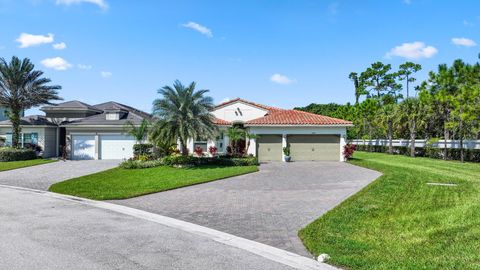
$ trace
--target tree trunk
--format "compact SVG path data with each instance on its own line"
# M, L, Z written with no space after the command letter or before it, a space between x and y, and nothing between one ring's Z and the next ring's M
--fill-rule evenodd
M185 142L182 138L178 139L180 140L180 145L181 153L183 156L187 156L188 154L188 147L187 147Z
M449 134L448 130L446 126L446 119L444 122L444 155L443 159L446 160L448 159L448 154L447 141L449 138Z
M459 130L460 130L459 134L460 146L460 157L462 164L464 161L464 151L463 140L464 138L463 133L462 129L463 131L463 123L464 122L460 121L459 126Z
M20 121L21 110L12 108L10 114L9 112L9 117L12 124L12 147L17 148L21 147L20 146L20 138L21 132Z
M393 124L391 120L388 123L388 132L389 148L389 154L393 154L393 144L392 140L393 134L392 135L393 131Z
M415 157L415 147L416 129L416 122L415 120L411 120L410 133L410 155L411 157Z

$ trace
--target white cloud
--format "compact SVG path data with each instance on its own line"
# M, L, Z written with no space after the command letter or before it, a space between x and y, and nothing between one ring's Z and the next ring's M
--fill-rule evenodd
M59 42L61 43L52 44L52 47L56 50L62 50L66 48L67 47L65 43L63 42Z
M387 51L386 57L389 58L393 56L403 57L408 59L412 59L429 58L435 55L439 51L435 47L431 46L427 46L422 42L416 41L411 43L403 43L402 45L392 48L388 53Z
M270 78L271 81L275 83L282 84L290 84L296 81L296 80L291 79L286 76L282 75L277 73L278 74L273 74Z
M103 78L110 78L113 74L111 72L107 71L101 71L100 73Z
M72 67L73 66L64 59L60 57L55 57L53 58L47 58L41 61L41 62L45 67L57 70L66 70Z
M88 70L92 69L92 66L91 65L79 64L76 66L80 69L84 70Z
M105 0L56 0L56 4L59 5L65 5L69 6L70 5L77 4L88 3L96 5L99 7L104 10L107 10L109 6Z
M51 43L54 41L54 35L50 33L46 35L36 35L25 33L21 33L19 37L15 40L20 44L19 48L26 48L28 47Z
M208 28L204 26L194 22L189 22L185 24L182 24L183 27L192 29L199 32L204 35L210 38L214 36L213 35L212 31Z
M475 24L467 20L463 20L463 25L469 27L473 27Z
M411 4L411 0L403 0L404 4L408 4L407 5Z
M227 98L222 99L221 103L223 103L227 102L231 100L229 97L225 97Z
M470 39L466 38L452 38L452 43L456 45L468 47L473 47L477 45L476 42Z

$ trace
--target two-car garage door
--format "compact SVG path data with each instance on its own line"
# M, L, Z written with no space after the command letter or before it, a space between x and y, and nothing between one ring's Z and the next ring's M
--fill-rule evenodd
M106 135L99 135L98 158L101 159L127 159L133 157L133 145L135 144L135 140L130 136L115 134L108 134ZM91 134L82 134L80 135L72 135L72 159L79 160L92 159L96 159L96 144L95 135Z
M291 151L290 156L293 161L338 161L340 157L340 137L337 135L287 135L287 141ZM281 161L283 149L282 146L282 135L260 135L257 141L257 151L259 162L274 161Z

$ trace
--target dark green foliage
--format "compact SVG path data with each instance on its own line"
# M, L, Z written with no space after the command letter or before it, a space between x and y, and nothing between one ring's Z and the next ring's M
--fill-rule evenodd
M35 159L37 158L36 153L34 150L28 149L21 149L11 148L7 147L9 148L1 148L0 151L0 162L18 161Z
M153 145L149 143L138 143L133 146L133 153L135 157L140 156L151 156L153 152Z
M444 148L425 148L415 147L415 156L422 157L427 157L437 159L444 159ZM480 149L464 149L464 161L471 162L480 162ZM357 145L357 151L364 151L382 153L388 153L388 146L375 146L361 145ZM453 160L461 160L461 149L455 148L448 148L448 159ZM408 156L410 155L410 147L398 146L393 146L393 154L403 155Z
M247 166L258 165L258 161L256 157L205 157L183 156L167 156L162 159L162 163L169 166L178 165L189 165L193 166L202 165L208 165L229 166Z

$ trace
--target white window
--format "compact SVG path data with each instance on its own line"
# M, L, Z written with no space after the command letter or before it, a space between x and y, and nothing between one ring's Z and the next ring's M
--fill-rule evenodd
M119 120L119 113L106 113L106 120Z

